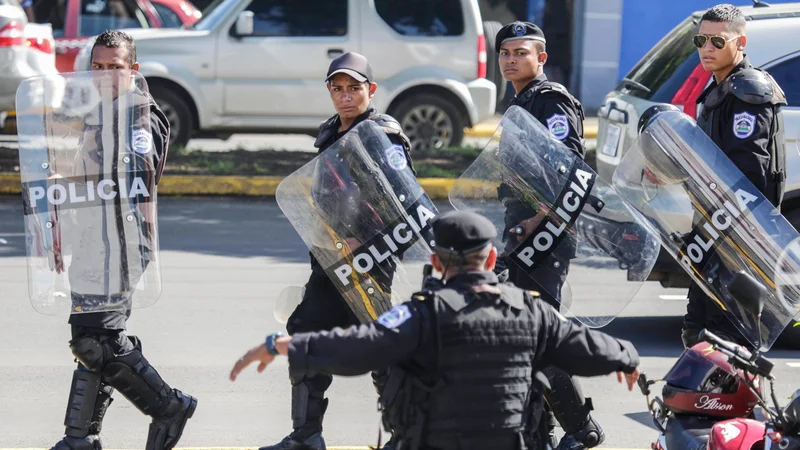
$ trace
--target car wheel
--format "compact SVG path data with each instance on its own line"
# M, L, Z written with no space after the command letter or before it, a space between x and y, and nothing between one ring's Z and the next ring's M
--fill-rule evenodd
M503 77L499 66L498 55L495 49L496 36L502 27L501 23L494 21L487 21L483 23L484 34L486 45L486 55L487 61L486 78L495 84L497 93L496 103L498 106L505 97L507 87L507 83Z
M170 123L170 147L185 147L188 143L191 137L194 127L193 120L190 107L184 98L165 87L156 85L150 88L150 92L156 103L165 115Z
M409 97L398 104L390 114L398 121L411 142L412 152L430 149L442 149L447 147L461 145L464 135L465 120L457 107L448 100L433 94L420 94Z

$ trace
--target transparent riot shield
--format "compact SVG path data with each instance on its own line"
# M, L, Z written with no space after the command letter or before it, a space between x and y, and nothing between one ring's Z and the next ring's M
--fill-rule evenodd
M390 141L384 131L372 121L364 121L303 167L282 181L276 190L276 200L281 209L361 322L372 321L396 304L409 300L412 293L421 290L424 264L429 262L434 243L430 222L439 212L417 181L407 164L401 148Z
M799 265L791 251L784 253L798 237L798 233L766 198L697 125L689 116L679 112L665 112L658 115L628 151L613 175L613 184L617 191L650 221L661 235L664 247L676 259L689 275L720 307L748 341L757 347L760 336L762 350L768 350L798 311L799 290L790 280ZM760 321L747 312L728 287L737 272L746 272L768 291Z
M119 70L55 74L27 79L20 85L16 96L20 168L27 250L29 296L35 310L46 315L61 315L128 310L152 305L158 300L161 288L158 254L158 240L153 132L150 128L150 98L144 78L135 71ZM64 93L81 92L79 98L65 99Z
M455 208L473 210L488 217L496 226L499 238L495 244L501 251L502 259L511 271L510 281L523 288L540 290L549 294L581 322L591 327L602 327L614 319L635 296L655 263L660 245L659 239L642 216L632 208L577 155L553 137L549 130L522 108L512 106L505 114L492 141L456 182L450 192L450 200Z

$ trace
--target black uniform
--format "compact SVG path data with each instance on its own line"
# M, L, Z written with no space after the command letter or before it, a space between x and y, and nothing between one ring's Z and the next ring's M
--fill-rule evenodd
M374 322L349 328L293 335L289 348L290 372L294 378L320 372L342 375L358 375L388 366L390 375L380 397L384 420L392 426L397 449L514 449L537 448L537 443L531 442L526 431L533 421L529 413L540 409L529 406L538 399L530 395L535 371L552 364L577 375L594 376L619 371L632 373L638 365L638 354L631 344L567 320L551 307L518 288L499 282L493 272L460 272L444 283L426 283L427 289L414 295L411 301L395 307ZM453 212L440 215L433 224L437 246L457 252L487 244L496 231L487 219L470 212Z
M560 84L548 81L544 72L526 85L509 103L523 108L550 130L552 134L581 158L585 157L583 138L584 111L579 101ZM547 427L554 428L552 413L570 438L564 441L564 446L573 445L569 440L574 439L586 445L597 446L604 438L601 428L591 417L589 411L593 408L590 399L585 399L579 382L557 367L550 367L542 372L547 376L552 389L544 393L551 411L547 417ZM516 264L500 264L496 271L508 269L510 282L523 289L539 290L542 299L555 308L560 308L560 293L569 271L569 260L575 257L576 245L575 239L568 235L535 269L526 271ZM513 191L502 184L498 192L501 201L506 205L504 240L513 240L508 231L524 220L534 216L538 213L514 197ZM496 39L496 49L499 54L501 43L507 39L528 39L544 41L544 34L535 24L522 22L515 22L503 27L498 33Z
M746 56L719 85L714 79L698 99L701 109L697 122L704 131L768 200L779 209L782 201L785 179L785 161L782 105L787 104L783 92L774 80L765 71L753 67ZM744 345L750 345L715 302L704 293L700 287L693 282L688 293L689 300L682 336L687 349L697 343L700 330L708 328Z
M153 418L146 446L147 450L170 448L176 444L188 419L193 415L197 402L195 398L169 386L143 356L141 342L137 337L125 334L126 322L132 310L73 314L68 318L72 328L71 350L78 363L73 378L65 421L66 437L54 446L55 450L90 450L100 443L99 435L104 415L111 402L114 389L118 390L143 413ZM148 93L136 92L127 95L147 95L149 102L149 112L130 119L131 136L139 136L138 141L125 143L127 154L134 155L135 166L129 171L120 171L130 177L141 177L148 187L157 184L163 171L168 149L170 126L166 117ZM135 269L141 264L139 275L149 263L150 241L141 243L140 250L145 257L144 261L131 261L122 256L119 264L129 276L123 276L123 285L116 294L113 286L107 296L72 291L74 305L109 302L130 304L130 292L139 279L130 280ZM99 163L108 155L101 147L94 147L102 141L99 137L102 126L98 123L85 125L81 153ZM145 214L142 210L153 207L152 203L139 203L135 200L133 214ZM82 270L74 258L69 274ZM150 230L144 228L141 235L151 237ZM116 221L125 220L117 209ZM120 139L120 135L114 135L115 142ZM141 220L143 228L150 225ZM118 184L126 181L114 180ZM118 263L112 260L112 267Z
M318 261L311 254L311 263L312 273L305 287L303 299L287 321L287 330L290 335L339 327L343 328L360 323L358 318L337 289L333 282ZM330 373L321 372L292 378L292 415L294 431L290 437L300 442L322 430L322 420L329 401L324 397L324 393L333 381ZM375 109L370 106L368 110L358 117L347 131L338 132L341 123L337 114L321 125L315 145L321 152L327 149L354 127L365 120L374 121L384 129L392 142L403 151L409 170L383 170L391 186L401 189L405 184L404 177L414 177L412 162L409 153L410 143L397 122L388 115L376 114ZM387 287L390 283L393 267L384 267L384 275L388 275L379 281ZM375 155L375 160L386 160L386 155ZM373 374L376 378L376 383L380 384L380 374ZM364 145L368 151L373 150L374 146ZM360 210L354 213L361 214Z

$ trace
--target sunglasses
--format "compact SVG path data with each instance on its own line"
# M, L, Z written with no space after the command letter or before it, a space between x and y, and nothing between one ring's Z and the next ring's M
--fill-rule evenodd
M738 36L727 40L722 36L714 35L708 35L698 34L693 37L693 41L694 45L698 48L704 47L706 43L709 39L714 47L718 49L722 49L730 42L734 40L738 39Z

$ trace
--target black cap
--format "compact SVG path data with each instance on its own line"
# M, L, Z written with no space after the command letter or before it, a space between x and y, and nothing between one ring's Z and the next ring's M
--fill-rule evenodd
M457 252L466 252L481 249L498 235L492 222L482 215L468 211L451 211L439 215L432 223L436 247Z
M329 81L332 76L339 73L345 73L351 76L360 82L375 80L372 68L368 62L366 57L358 53L352 52L347 52L333 60L330 64L325 82Z
M495 51L499 54L501 45L505 41L522 39L529 40L537 40L546 43L545 35L541 29L535 24L528 22L524 22L516 21L508 24L502 27L496 36L495 45Z

